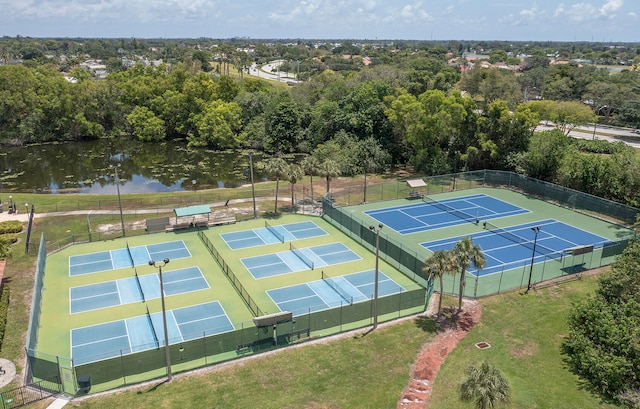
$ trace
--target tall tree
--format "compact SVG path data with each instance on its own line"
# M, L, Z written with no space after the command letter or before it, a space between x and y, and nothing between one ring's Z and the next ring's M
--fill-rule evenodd
M467 236L457 242L452 250L457 262L460 272L459 301L458 311L462 311L462 301L465 285L466 287L466 273L468 268L473 264L478 270L483 268L487 262L481 248L473 242L472 237Z
M460 386L460 393L462 401L474 401L476 409L484 409L493 408L500 402L507 403L510 398L510 387L508 382L499 369L484 361L479 365L470 365L466 371L467 376Z
M189 133L187 139L190 147L209 147L217 149L235 148L239 142L238 135L241 123L241 108L234 102L226 103L221 100L216 100L204 105L201 113L192 115L191 120L194 126L194 131Z
M143 141L150 142L157 142L165 139L165 125L163 120L155 115L151 110L143 106L138 106L127 116L127 120L133 129L132 134L137 138Z
M288 94L281 93L276 96L274 100L269 102L265 110L265 134L264 149L270 153L288 153L293 151L297 144L301 129L300 124L300 111L295 101L288 96Z
M549 131L535 132L530 141L529 148L525 156L526 161L525 166L527 175L534 178L551 182L555 182L558 171L562 163L562 160L567 152L571 139L559 130L554 129Z
M310 176L310 181L311 201L313 202L314 193L313 190L313 176L317 174L320 163L317 156L311 155L307 155L301 162L302 169L306 175Z
M339 176L341 173L339 164L335 161L331 159L327 159L322 162L318 168L318 172L320 176L324 177L326 180L326 191L329 192L330 190L330 179Z
M279 182L282 178L286 177L289 169L289 167L285 160L279 157L274 157L276 158L272 158L265 163L265 170L271 177L275 178L276 182L275 197L275 205L274 214L277 215L278 213L278 198Z
M304 172L301 166L294 163L289 165L287 174L287 178L290 183L291 195L291 204L292 208L295 208L294 189L296 183L304 176Z
M561 348L570 371L578 375L591 386L593 391L608 399L612 399L632 404L627 406L637 408L640 403L640 380L638 376L640 372L640 321L640 242L637 238L632 240L622 255L612 267L611 272L600 279L599 286L594 296L574 305L567 318L569 329Z
M457 261L452 251L439 250L436 251L429 257L424 260L425 266L422 271L429 275L430 279L438 276L439 282L439 289L440 293L437 314L437 319L439 320L441 316L441 310L443 294L443 275L448 274L455 276L458 266Z

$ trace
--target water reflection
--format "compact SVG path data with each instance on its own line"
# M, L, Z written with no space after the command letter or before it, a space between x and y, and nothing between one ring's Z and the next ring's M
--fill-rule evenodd
M121 193L144 193L195 190L239 186L250 182L248 156L238 152L193 151L187 149L185 144L170 142L154 144L144 144L136 141L107 139L98 141L68 143L43 144L24 147L3 147L0 153L0 191L56 193L116 194L114 166L118 166ZM256 181L267 179L258 166L253 166ZM254 155L254 161L260 161L260 155Z

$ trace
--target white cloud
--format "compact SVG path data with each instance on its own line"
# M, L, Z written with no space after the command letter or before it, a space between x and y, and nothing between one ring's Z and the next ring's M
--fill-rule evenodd
M35 19L67 18L82 21L102 20L115 18L129 21L133 20L140 21L160 21L180 19L187 17L196 17L200 18L211 15L216 9L216 2L209 0L165 0L150 2L146 0L21 0L13 2L6 2L2 0L0 4L0 8L15 17L25 17Z
M606 17L612 15L623 6L623 1L621 0L609 0L608 2L599 9L601 15Z
M617 15L615 13L624 5L623 0L607 0L602 6L598 8L594 5L590 3L577 3L572 5L566 9L564 4L560 4L556 9L554 13L554 17L561 17L565 16L573 21L580 22L601 18L613 18Z
M539 12L539 11L536 5L535 4L532 8L528 9L521 10L519 14L521 18L528 20L532 20L536 18L538 16Z
M388 8L385 16L380 16L383 22L388 23L397 22L407 24L426 20L430 20L433 18L422 6L422 2L420 1L413 4L407 4L399 8Z
M296 6L285 10L281 12L272 12L268 14L268 17L273 20L285 22L289 22L310 16L320 11L323 4L322 0L306 0L301 2Z

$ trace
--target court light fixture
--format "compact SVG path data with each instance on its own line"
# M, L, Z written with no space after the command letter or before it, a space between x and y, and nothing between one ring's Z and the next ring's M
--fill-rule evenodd
M534 233L534 241L533 246L532 253L528 283L527 289L524 293L528 293L531 287L531 284L533 267L535 256L537 241L538 234L541 229L539 226L533 226L535 227L531 227L531 228Z
M372 225L368 227L371 231L375 232L376 236L376 241L375 246L376 250L375 265L375 279L374 288L373 311L373 328L371 329L376 329L378 325L378 298L379 276L379 238L380 232L384 226L380 223L377 227Z
M254 178L253 165L252 154L250 151L248 154L249 157L250 173L252 191L253 207L253 219L257 219L256 203L255 190Z
M120 181L118 175L118 168L120 167L120 163L116 166L110 165L110 168L113 168L115 173L115 180L116 184L117 192L119 207L120 214L121 226L123 237L126 237L125 226L123 218L123 212L121 200L121 196L119 187Z
M165 305L164 290L163 282L162 267L166 266L170 262L169 258L164 258L162 264L156 263L153 259L148 262L149 265L158 269L159 273L160 289L161 301L163 324L164 334L165 352L165 356L167 372L167 382L172 381L171 362L170 352L168 338L167 322Z

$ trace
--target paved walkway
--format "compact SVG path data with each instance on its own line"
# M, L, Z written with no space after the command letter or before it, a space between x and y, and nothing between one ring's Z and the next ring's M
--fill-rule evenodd
M0 387L3 387L7 385L12 382L16 375L16 367L14 363L4 358L0 358Z

